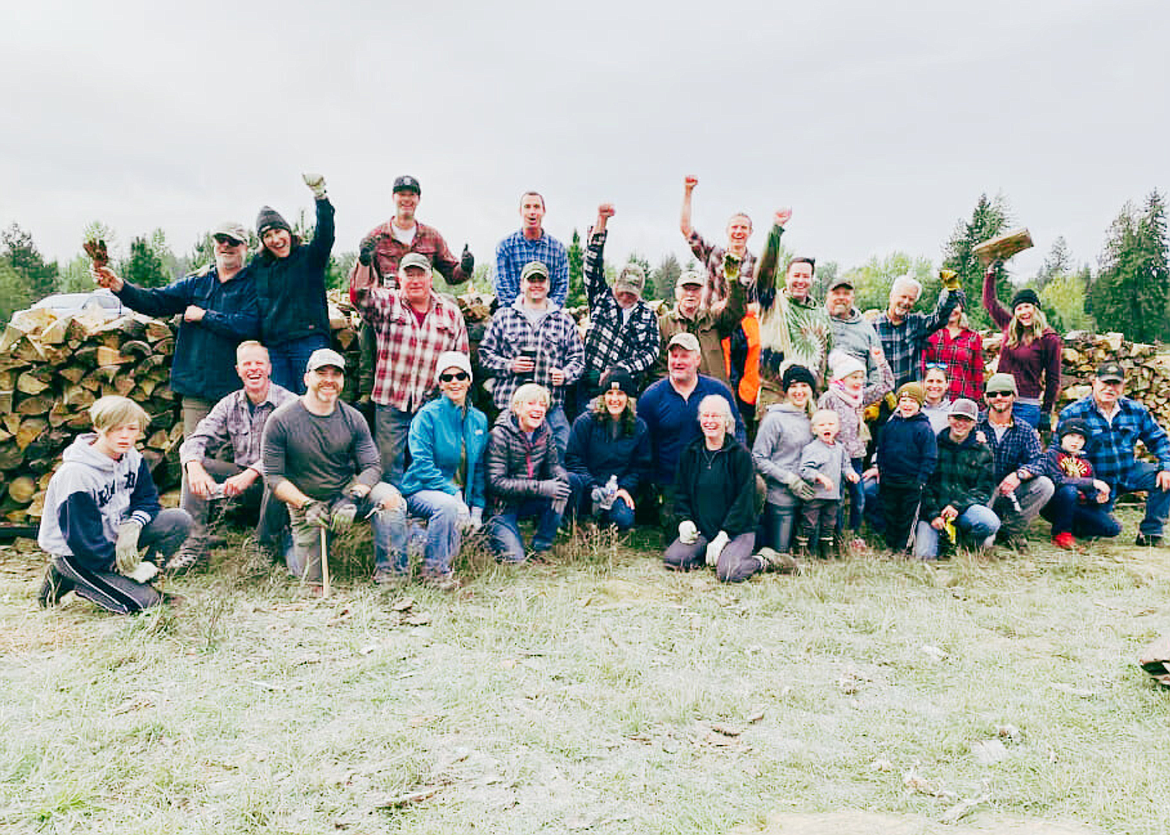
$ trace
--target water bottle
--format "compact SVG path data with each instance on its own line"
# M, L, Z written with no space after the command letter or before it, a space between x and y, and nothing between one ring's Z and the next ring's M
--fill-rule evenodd
M604 496L601 505L602 509L609 511L616 500L618 485L616 475L611 474L604 488Z

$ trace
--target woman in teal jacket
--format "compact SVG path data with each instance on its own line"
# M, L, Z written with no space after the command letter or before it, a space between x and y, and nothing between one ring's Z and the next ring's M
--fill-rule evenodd
M427 520L428 534L423 570L423 579L438 587L448 589L458 586L451 568L451 560L460 551L462 534L480 530L485 502L484 452L489 438L487 417L468 402L467 396L472 382L470 360L466 354L452 351L441 354L437 363L437 380L442 396L424 406L412 420L408 439L411 461L400 488L406 497L410 514Z

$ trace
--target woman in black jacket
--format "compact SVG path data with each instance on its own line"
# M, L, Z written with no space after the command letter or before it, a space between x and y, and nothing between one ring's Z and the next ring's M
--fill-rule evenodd
M648 478L652 462L652 455L647 424L635 414L636 383L631 375L621 368L607 370L600 381L601 393L591 403L590 408L574 421L567 447L565 463L574 493L569 506L581 517L596 516L602 524L612 524L622 531L633 528L635 503L633 497Z
M326 195L324 178L317 174L304 174L304 180L313 192L316 205L316 225L311 243L303 245L282 216L270 207L262 206L255 225L262 245L259 253L249 266L254 275L261 314L261 339L269 351L272 367L271 380L281 386L300 395L305 392L304 373L309 356L316 349L330 347L331 335L325 291L325 275L334 241L334 210Z
M667 569L688 570L704 564L716 567L718 580L725 582L740 582L763 568L763 560L753 555L757 521L754 508L755 478L751 454L728 433L734 426L730 405L722 395L708 395L699 403L699 421L703 435L685 447L679 459L676 480L676 513L683 521L679 525L679 536L667 549L664 560Z

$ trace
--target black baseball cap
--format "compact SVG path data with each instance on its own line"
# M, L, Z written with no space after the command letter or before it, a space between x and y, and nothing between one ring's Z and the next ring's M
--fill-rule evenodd
M421 188L417 179L409 175L401 175L395 179L392 190L392 194L401 191L413 191L416 195L421 195Z
M1095 376L1104 382L1124 382L1125 372L1121 365L1115 362L1107 362L1102 364L1097 368Z

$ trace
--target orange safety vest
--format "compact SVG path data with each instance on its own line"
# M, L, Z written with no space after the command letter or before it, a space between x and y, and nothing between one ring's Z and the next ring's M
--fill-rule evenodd
M761 383L759 368L761 349L758 316L750 312L740 321L749 345L742 376L737 391L739 399L745 403L754 405L757 401ZM731 373L730 336L721 341L724 359L725 371L730 380Z

